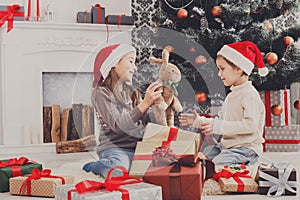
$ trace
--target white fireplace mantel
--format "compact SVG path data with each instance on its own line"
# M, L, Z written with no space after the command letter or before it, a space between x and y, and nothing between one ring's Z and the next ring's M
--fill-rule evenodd
M104 46L115 43L131 43L131 34L132 26L125 26L89 24L64 24L36 22L18 22L16 21L12 30L8 34L6 24L0 28L0 75L1 79L0 86L0 146L13 146L33 144L41 144L43 141L43 117L42 72L92 72L94 59L98 51Z

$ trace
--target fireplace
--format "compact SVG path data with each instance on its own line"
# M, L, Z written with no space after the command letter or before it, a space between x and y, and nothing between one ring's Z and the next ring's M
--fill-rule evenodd
M14 27L12 31L7 34L5 28L0 29L0 42L1 46L0 53L1 69L0 73L1 77L1 85L0 90L1 94L0 103L1 118L0 127L0 145L43 144L43 105L50 99L45 99L46 95L43 94L43 78L54 75L62 76L69 79L72 75L75 79L85 75L88 83L91 79L91 74L93 70L93 62L97 53L102 47L112 43L131 42L131 26L120 26L108 25L109 37L107 42L107 31L105 25L87 24L64 24L24 22L14 22ZM85 100L90 100L88 89L84 95ZM56 103L64 107L65 101ZM67 83L60 83L61 87L69 84ZM78 98L73 96L72 100ZM51 95L56 92L51 91ZM75 103L71 101L70 104Z

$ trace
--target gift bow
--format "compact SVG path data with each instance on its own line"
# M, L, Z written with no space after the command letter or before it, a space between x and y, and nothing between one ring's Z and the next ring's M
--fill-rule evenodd
M51 175L51 171L50 169L46 169L41 171L37 168L34 168L32 171L30 176L24 180L19 191L20 195L25 187L27 188L27 194L30 195L31 195L31 180L37 180L43 177L52 178L60 178L62 182L62 184L65 184L65 180L64 178L59 176L55 176Z
M170 85L171 88L174 93L175 96L178 96L178 92L177 89L176 89L179 84L177 83L171 82L173 81L167 80L169 81L165 81L164 80L163 85Z
M8 33L13 27L13 19L15 15L15 14L20 7L20 6L21 5L15 4L11 6L7 6L7 14L3 16L0 20L0 27L6 22L4 21L8 21L8 25L6 26L8 26L7 31Z
M117 166L111 169L110 169L108 173L107 178L104 182L99 182L90 180L86 180L78 183L75 186L76 189L68 191L68 200L71 200L71 193L73 192L77 192L78 194L82 194L87 192L96 191L103 189L105 189L110 192L115 191L120 191L122 194L122 200L129 200L129 194L127 190L120 188L120 186L124 185L137 183L142 182L142 180L137 178L131 177L128 175L128 171L123 167L121 166ZM123 176L111 177L111 173L116 169L120 169L123 173Z
M230 171L226 169L222 169L220 172L216 173L213 177L215 180L219 180L219 178L225 178L227 179L231 177L237 182L238 186L237 192L243 192L244 190L244 184L242 180L239 178L253 178L249 175L249 171L248 170L238 171Z
M297 182L295 181L288 181L288 179L294 168L290 164L284 163L279 163L271 166L278 169L278 178L272 176L268 174L261 171L259 172L259 176L267 181L259 181L259 186L264 187L270 187L268 191L267 196L272 197L278 197L285 193L285 189L293 193L297 193L296 192L292 187L297 187ZM275 192L277 192L273 195L271 194Z
M12 158L10 159L6 162L0 161L0 168L2 168L18 165L24 165L28 163L28 158L24 157L20 157L19 159L15 158Z

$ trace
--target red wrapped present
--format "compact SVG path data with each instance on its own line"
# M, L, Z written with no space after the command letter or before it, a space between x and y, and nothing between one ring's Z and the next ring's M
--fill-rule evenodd
M8 160L4 160L0 161L0 192L8 192L9 190L9 178L18 176L22 176L28 174L29 174L36 168L42 170L42 165L37 163L34 161L29 161L28 158L24 157L20 157L19 159L15 158L12 158Z
M7 27L7 32L9 32L13 27L13 22L14 20L23 21L24 19L24 7L19 6L18 4L15 4L11 6L0 6L0 29L6 21L8 22Z
M166 166L166 160L161 157L163 162L161 162L162 166L153 166L160 162L160 156L157 157L159 160L152 163L149 167L143 178L144 182L162 186L163 200L174 199L188 200L193 199L201 199L202 190L204 177L203 172L203 166L202 162L195 163L194 160L195 160L194 155L188 155L190 156L185 156L179 159L175 162L173 162L173 159L167 159L174 163ZM208 172L212 169L207 168Z

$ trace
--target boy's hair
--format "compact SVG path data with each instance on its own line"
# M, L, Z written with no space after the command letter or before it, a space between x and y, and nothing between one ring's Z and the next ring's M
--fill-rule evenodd
M242 70L244 72L240 75L243 76L246 75L244 76L249 76L247 73L238 66L233 63L229 60L223 56L221 55L217 55L217 60L218 58L222 58L233 68L238 68Z

